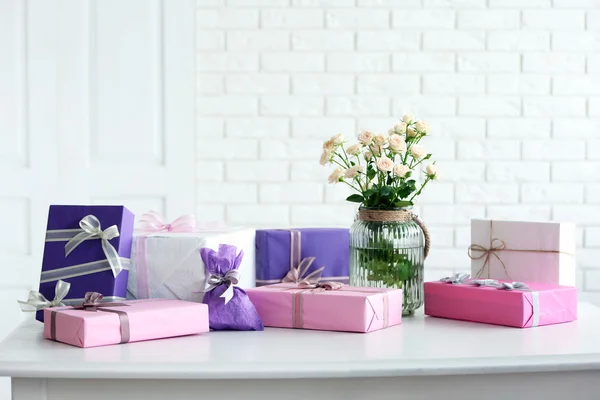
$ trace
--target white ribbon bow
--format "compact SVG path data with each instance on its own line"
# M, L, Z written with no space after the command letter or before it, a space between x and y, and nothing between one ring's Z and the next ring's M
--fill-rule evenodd
M28 299L26 302L22 301L18 301L20 307L23 312L35 312L46 308L64 306L62 302L70 289L70 283L60 280L58 280L55 289L55 298L51 301L47 300L39 291L30 291Z
M235 269L229 271L223 276L221 275L211 274L208 278L205 283L204 293L208 292L225 283L228 286L224 293L219 297L225 299L225 305L233 298L234 292L234 285L238 284L240 276L240 272Z
M441 279L440 278L440 282L456 284L461 284L463 283L470 278L470 274L466 273L457 273L449 277L445 277Z
M99 219L93 215L88 215L80 220L79 225L83 231L68 241L65 246L65 256L67 256L79 245L86 240L97 238L101 239L102 248L115 278L123 269L120 258L116 250L109 241L114 238L119 236L118 228L115 224L102 231Z

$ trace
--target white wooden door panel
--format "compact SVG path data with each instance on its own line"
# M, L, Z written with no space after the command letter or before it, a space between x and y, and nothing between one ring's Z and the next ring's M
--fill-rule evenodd
M195 210L194 120L195 56L194 30L195 4L192 0L76 0L1 0L0 6L0 185L0 292L1 316L0 339L23 318L15 300L26 297L28 289L37 287L49 204L125 204L138 214L150 208L172 217Z

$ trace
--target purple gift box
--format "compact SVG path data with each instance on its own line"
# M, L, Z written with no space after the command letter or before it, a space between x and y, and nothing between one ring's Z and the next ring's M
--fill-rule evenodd
M321 280L334 281L349 283L349 230L340 228L300 228L287 230L279 229L256 230L256 286L262 286L282 282L286 277L291 277L295 269L299 269L299 273L294 278L300 280L307 277L321 277ZM306 270L302 266L310 266ZM322 273L318 272L322 267Z
M123 206L94 206L50 205L40 281L39 292L50 301L55 298L55 289L58 279L71 284L69 291L62 303L69 305L82 303L86 292L98 292L104 294L104 301L124 300L126 296L129 263L134 225L134 215ZM43 310L36 312L36 319L43 322ZM84 239L78 243L68 242L78 235ZM102 233L93 235L94 229ZM87 239L84 231L84 226L88 232ZM66 250L70 250L68 255Z

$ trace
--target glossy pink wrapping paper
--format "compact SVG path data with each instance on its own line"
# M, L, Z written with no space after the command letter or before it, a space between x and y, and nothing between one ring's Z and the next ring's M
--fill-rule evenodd
M491 287L483 287L467 284L453 284L434 281L424 283L425 299L425 314L430 316L523 328L532 327L535 323L534 312L535 296L537 296L538 308L538 326L569 322L577 319L577 288L539 283L526 283L531 290L501 290Z
M205 304L176 300L157 300L143 300L125 301L126 306L110 307L111 310L126 311L129 320L130 342L134 342L209 332L208 308ZM51 311L60 311L56 316L56 340L65 343L80 347L91 347L117 344L121 342L121 323L118 315L112 312L75 310L70 307L55 308L45 309L44 337L51 340Z
M265 326L275 327L356 332L366 333L401 323L403 295L402 290L344 286L338 290L316 290L298 289L294 283L271 285L245 290L259 314ZM301 312L301 326L294 326L294 312ZM297 306L300 299L296 296L302 296L300 311Z
M575 255L576 247L576 231L574 223L517 221L480 219L472 219L471 224L471 244L488 249L492 247L491 240L496 239L500 240L505 244L505 249L496 251L497 256L491 255L487 264L485 257L472 259L471 266L471 276L479 278L486 278L527 282L535 282L571 286L576 286L576 277L575 273L576 265ZM472 252L476 256L481 256L482 252ZM502 244L496 240L495 245Z

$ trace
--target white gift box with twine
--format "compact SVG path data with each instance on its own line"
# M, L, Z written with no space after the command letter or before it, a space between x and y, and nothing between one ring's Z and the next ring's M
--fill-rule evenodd
M475 278L480 278L544 283L571 286L576 286L576 260L575 256L576 246L576 229L575 224L567 222L543 222L521 221L478 219L472 219L471 224L471 245L468 250L471 261L471 275Z

